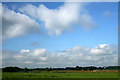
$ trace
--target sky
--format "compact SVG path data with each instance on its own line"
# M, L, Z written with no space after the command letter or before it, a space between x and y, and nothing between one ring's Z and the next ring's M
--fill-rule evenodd
M41 0L18 0L20 1L12 0L4 0L6 1L2 0L0 1L3 2L119 2L119 0L45 0L47 1Z
M31 67L29 68L38 67L52 67L83 66L102 66L117 65L118 60L117 55L118 33L118 3L116 2L97 2L99 3L93 2L70 2L72 3L67 2L63 3L63 2L30 2L32 3L28 2L27 3L23 2L15 3L6 2L2 3L2 16L0 16L2 19L2 43L3 41L2 47L3 53L2 51L3 57L3 67L8 66Z

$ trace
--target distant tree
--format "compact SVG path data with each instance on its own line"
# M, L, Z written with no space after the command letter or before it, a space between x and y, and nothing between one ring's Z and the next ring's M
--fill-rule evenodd
M28 72L29 70L26 66L24 69L25 72Z
M46 67L46 71L50 70L48 69L50 68Z
M99 67L96 69L100 70L104 70L104 67Z
M79 66L76 66L76 70L79 70Z
M49 71L52 71L52 67L51 68L50 66Z
M76 66L76 70L82 70L82 67Z
M52 70L51 66L49 69L47 66L46 71L52 71Z
M1 70L4 72L18 72L22 70L21 68L17 67L6 67Z
M93 66L89 67L88 66L89 70L96 70L97 68Z

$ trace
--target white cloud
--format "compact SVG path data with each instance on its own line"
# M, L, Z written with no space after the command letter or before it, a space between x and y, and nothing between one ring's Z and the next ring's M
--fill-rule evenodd
M2 19L2 27L3 25L2 30L3 36L3 40L10 38L21 36L22 36L33 33L39 32L39 27L40 27L38 23L34 20L30 18L24 14L18 13L20 12L16 13L15 11L11 10L7 9L9 8L3 7L2 10L3 14Z
M32 52L35 54L32 55L37 56L42 56L46 54L47 52L47 50L43 48L44 49L36 49Z
M75 46L72 50L73 53L77 54L81 54L85 53L89 51L89 48L85 47L77 46Z
M100 55L110 55L116 52L116 49L112 46L107 45L109 44L103 44L99 45L99 46L92 49L91 50L91 54Z
M74 24L80 25L79 26L84 28L87 29L91 28L95 26L95 24L91 15L86 12L87 10L85 12L84 4L82 3L65 3L65 4L56 9L50 9L43 5L42 4L37 7L33 5L30 5L30 4L23 7L19 9L19 11L32 17L36 18L40 21L43 21L44 22L44 26L47 30L49 35L59 35L67 31L73 30L72 29Z
M102 48L109 46L108 44L100 44L99 47Z
M19 7L19 11L17 12L13 10L11 10L5 6L3 4L2 11L3 15L1 16L0 17L2 17L2 37L3 41L4 41L10 38L19 37L27 35L34 33L40 34L41 30L42 31L46 33L46 32L50 35L59 35L65 32L71 31L75 28L74 27L73 25L77 25L86 29L88 29L95 26L95 24L92 17L85 8L83 3L63 3L65 4L55 9L50 9L43 5L42 4L37 7L31 4L25 5L27 6ZM40 23L39 23L35 20L37 19Z
M3 51L3 66L7 66L14 65L22 67L26 66L28 67L59 67L76 66L105 66L118 65L118 61L117 50L114 46L106 44L102 44L97 47L89 49L88 47L76 46L71 49L66 49L65 51L61 51L54 53L50 52L46 49L44 48L40 49L36 49L32 50L29 52L21 54L19 52ZM102 55L97 55L95 54L100 54L100 52L93 49L97 49L99 50L100 48ZM116 49L116 53L114 52ZM9 56L10 55L12 56ZM29 66L28 65L29 63Z
M30 52L30 50L27 50L23 49L19 52L24 53Z
M37 12L37 8L34 6L30 4L26 5L28 6L23 6L25 7L21 9L20 7L19 10L21 12L23 12L30 15L29 16L33 15L31 16L34 18L36 18Z
M32 61L25 61L26 64L34 63Z

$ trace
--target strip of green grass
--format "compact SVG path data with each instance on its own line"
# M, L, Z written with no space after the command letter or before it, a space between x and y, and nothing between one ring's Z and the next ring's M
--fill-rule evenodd
M5 73L5 71L2 75L2 78L118 78L118 73L54 73L50 72L38 73Z

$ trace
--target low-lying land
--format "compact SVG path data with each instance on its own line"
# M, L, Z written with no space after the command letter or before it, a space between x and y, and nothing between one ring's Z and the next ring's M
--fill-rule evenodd
M118 78L118 72L119 71L115 70L110 71L112 70L108 70L106 71L94 71L96 72L90 71L45 71L38 73L28 73L14 72L10 73L12 72L3 72L2 77L5 78Z
M118 79L118 73L119 67L117 66L100 67L88 66L90 67L83 67L75 66L77 67L73 67L59 68L36 68L30 69L25 67L25 68L14 67L10 67L2 68L3 74L2 72L2 76L3 80L14 79L16 78L21 80L22 79L32 79L34 80L38 78L38 79L41 78L40 80L47 79L48 79L48 80L57 78L57 79L61 78L64 79L68 79L68 80L72 78L78 79L81 78L86 78L84 79L91 78L89 79L96 78L101 78L103 80L103 78L113 78L116 80L117 77ZM111 79L107 79L109 80Z

